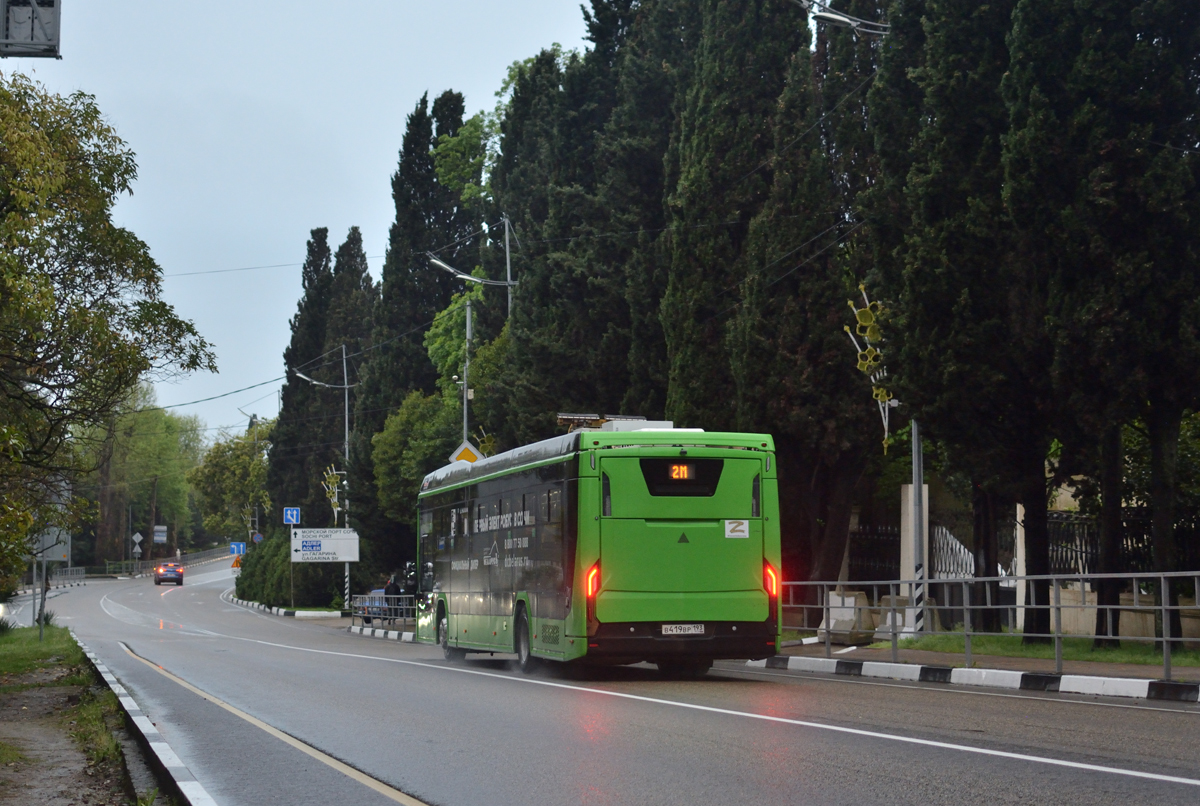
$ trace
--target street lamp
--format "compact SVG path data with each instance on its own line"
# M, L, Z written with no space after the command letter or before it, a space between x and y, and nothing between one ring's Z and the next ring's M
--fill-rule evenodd
M812 19L836 26L849 28L857 33L876 36L885 36L890 29L889 25L858 18L832 9L821 0L792 0L808 12Z
M508 316L511 316L512 300L512 290L519 282L511 280L511 256L509 242L511 225L506 213L503 219L505 231L506 280L500 281L476 277L456 269L438 258L431 252L426 253L431 265L450 273L457 279L481 285L507 287ZM468 297L465 301L466 323L463 377L461 383L463 390L463 443L469 443L468 403L471 398L469 386L469 362L470 346L473 335L471 301ZM453 380L458 381L457 375Z

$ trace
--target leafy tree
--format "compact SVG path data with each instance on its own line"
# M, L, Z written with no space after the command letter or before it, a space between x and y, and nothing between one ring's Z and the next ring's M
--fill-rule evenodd
M102 117L91 95L56 96L21 74L0 75L0 284L0 452L7 458L0 466L0 565L11 567L21 556L25 534L36 523L49 523L67 516L58 502L67 476L85 469L71 439L74 433L103 424L117 409L138 379L216 367L208 343L161 298L161 271L144 243L128 230L114 225L110 213L119 196L130 192L137 172L133 154Z
M94 565L106 560L131 559L127 539L136 529L149 539L156 524L168 526L168 544L158 552L189 548L206 535L195 527L188 474L199 462L203 449L203 426L197 417L176 414L157 407L153 388L145 383L135 388L106 425L78 433L81 463L90 469L75 476L73 487L76 496L95 504L86 515L78 553ZM156 547L147 541L142 547L147 560Z
M213 443L204 454L201 464L189 472L188 479L196 491L205 530L211 534L231 537L245 534L254 523L255 517L264 518L271 510L271 501L266 489L267 459L273 422L253 422L242 435L224 434Z

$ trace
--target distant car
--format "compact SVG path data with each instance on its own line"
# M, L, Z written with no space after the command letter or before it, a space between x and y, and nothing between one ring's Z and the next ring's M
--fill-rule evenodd
M166 581L171 581L180 586L183 584L184 569L181 564L171 562L161 564L155 568L154 576L155 584L159 585Z

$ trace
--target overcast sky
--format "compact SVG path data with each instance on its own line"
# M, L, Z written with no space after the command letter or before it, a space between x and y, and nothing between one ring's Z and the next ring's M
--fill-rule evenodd
M468 114L491 106L508 65L558 41L566 48L583 48L584 24L578 2L571 0L482 0L314 2L307 0L257 0L247 3L164 2L157 0L67 0L61 24L61 59L4 59L0 71L30 73L54 92L84 91L95 96L100 109L138 156L139 176L133 195L119 203L115 218L147 242L163 270L165 298L215 346L220 371L156 387L160 405L183 404L282 376L282 355L300 291L299 265L187 276L177 275L302 262L309 229L327 225L334 249L352 225L360 226L373 273L378 278L393 212L389 189L407 116L426 90L431 99L447 87L465 93ZM241 410L273 417L279 381L221 399L173 409L199 415L210 428L245 425Z

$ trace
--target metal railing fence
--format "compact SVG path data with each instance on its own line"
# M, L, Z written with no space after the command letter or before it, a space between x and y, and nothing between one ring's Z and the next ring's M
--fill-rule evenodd
M164 562L178 562L185 567L229 556L229 545L197 552L183 552L179 558L166 557L155 560L123 561L106 561L105 568L105 573L109 574L136 575L150 572L154 567Z
M972 577L927 580L905 579L845 583L813 581L783 583L780 599L785 626L812 629L811 624L819 621L818 634L829 658L832 644L857 644L890 640L893 661L898 661L899 639L919 636L911 626L917 622L913 588L924 585L923 614L924 634L963 635L966 665L972 665L972 638L1019 635L1054 643L1056 672L1062 674L1063 638L1082 637L1153 644L1162 651L1163 680L1171 680L1171 651L1186 642L1200 648L1200 572L1168 573L1090 574ZM1117 598L1117 604L1099 604L1098 597L1102 586ZM1034 627L1040 618L1048 622L1048 628L1040 631Z
M50 575L51 584L70 582L81 581L86 577L87 568L82 566L76 566L72 567L59 567L53 570Z
M394 626L399 621L406 625L411 622L415 624L416 614L415 595L396 595L364 594L366 595L351 595L351 611L352 625L358 621L363 626L374 626L377 622Z

